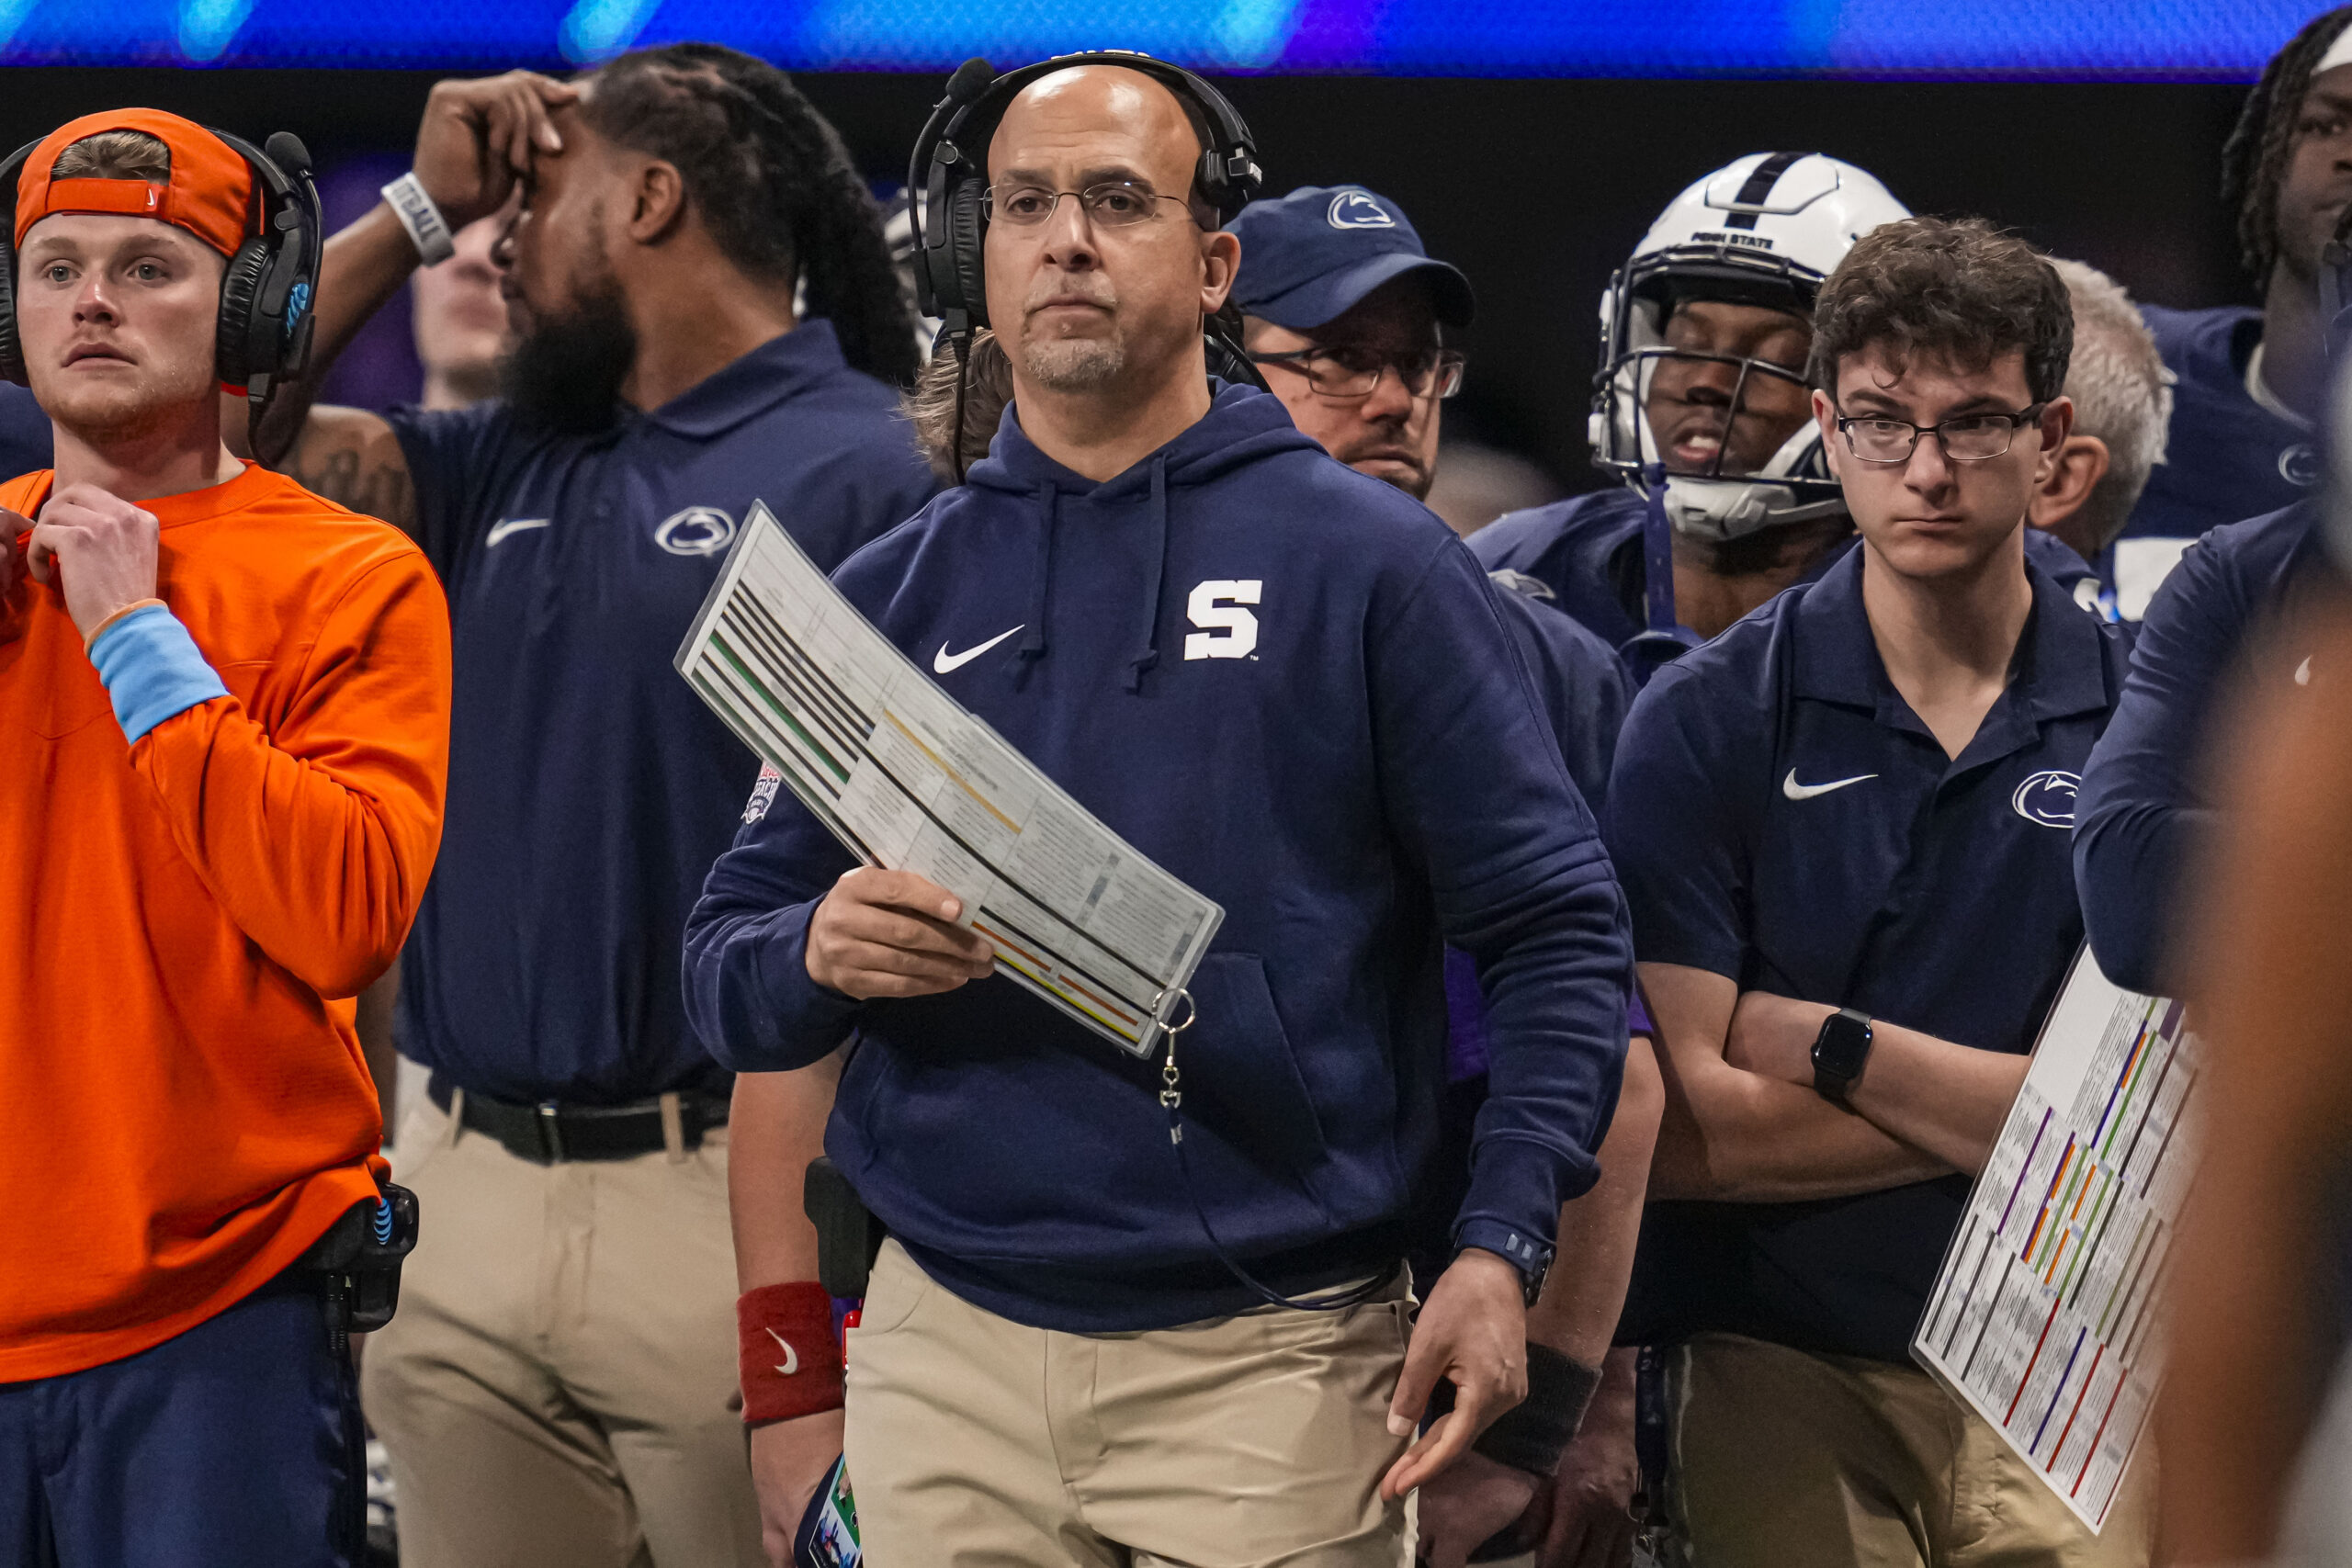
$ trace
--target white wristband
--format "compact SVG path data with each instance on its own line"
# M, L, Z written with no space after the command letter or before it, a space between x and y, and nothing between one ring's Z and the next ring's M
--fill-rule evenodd
M439 209L412 172L381 187L381 194L390 204L418 251L422 265L433 266L455 254L454 238Z

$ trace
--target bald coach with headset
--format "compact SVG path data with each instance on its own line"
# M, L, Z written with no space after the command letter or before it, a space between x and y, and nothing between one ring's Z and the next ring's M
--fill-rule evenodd
M946 894L908 874L861 868L792 797L754 798L745 830L715 868L687 933L690 1014L722 1061L839 1089L824 1146L890 1232L850 1340L845 1454L873 1565L1409 1562L1409 1491L1447 1466L1526 1386L1524 1303L1544 1276L1560 1200L1589 1187L1623 1058L1627 949L1621 897L1474 559L1426 508L1329 458L1264 390L1209 378L1204 326L1226 301L1239 246L1222 228L1258 178L1247 127L1207 83L1144 57L1106 52L1052 61L1001 78L967 63L919 146L926 287L953 342L987 323L1005 347L1015 401L965 482L840 569L842 592L903 650L994 648L942 673L940 683L1141 851L1223 905L1227 918L1191 986L1198 1018L1183 1035L1182 1144L1171 1145L1160 1063L1126 1060L1002 977ZM1432 1160L1445 1042L1441 955L1447 940L1474 955L1492 1010L1494 1077L1452 1258L1415 1319L1401 1264L1409 1200ZM798 1368L838 1366L824 1314L780 1297L770 1332ZM1430 1408L1441 1375L1457 1390L1450 1415ZM839 1423L813 1399L794 1420Z

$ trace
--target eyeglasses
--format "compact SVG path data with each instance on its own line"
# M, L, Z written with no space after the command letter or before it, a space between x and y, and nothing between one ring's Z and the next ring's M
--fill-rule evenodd
M1940 442L1945 457L1953 461L1981 461L1999 457L2008 452L2018 427L2038 422L2048 404L2038 402L2016 413L1984 413L1960 416L1924 427L1905 421L1877 416L1838 417L1837 423L1853 455L1863 462L1892 465L1908 462L1921 436L1933 435Z
M1076 197L1088 221L1094 226L1113 228L1133 226L1157 220L1160 202L1174 203L1192 218L1190 204L1182 198L1159 194L1138 181L1120 180L1099 183L1080 191L1057 191L1036 186L990 186L983 194L983 214L989 222L1025 227L1042 226L1052 218L1063 196Z
M1410 397L1449 399L1461 391L1467 360L1459 350L1420 349L1398 353L1369 348L1317 345L1293 351L1247 355L1253 364L1281 367L1305 376L1316 395L1336 400L1353 400L1371 397L1385 374L1394 374Z

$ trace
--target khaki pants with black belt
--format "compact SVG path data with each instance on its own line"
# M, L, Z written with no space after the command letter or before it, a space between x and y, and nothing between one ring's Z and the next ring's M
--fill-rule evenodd
M763 1568L760 1526L741 1417L724 1127L706 1132L700 1145L616 1160L534 1164L426 1103L414 1107L398 1142L399 1179L419 1194L422 1237L405 1269L397 1317L365 1347L362 1404L390 1455L403 1568Z
M1411 1507L1380 1500L1377 1483L1406 1446L1385 1427L1408 1339L1409 1302L1401 1278L1391 1296L1332 1314L1268 1308L1167 1330L1082 1336L1024 1327L970 1304L930 1280L894 1241L877 1261L859 1326L849 1333L846 1459L870 1568L1410 1568Z
M1731 1335L1702 1335L1673 1353L1668 1367L1671 1427L1670 1505L1687 1562L1694 1568L2135 1568L2149 1562L2153 1529L2153 1454L2137 1454L2100 1534L2089 1532L1986 1423L1917 1369L1860 1359L1819 1355Z

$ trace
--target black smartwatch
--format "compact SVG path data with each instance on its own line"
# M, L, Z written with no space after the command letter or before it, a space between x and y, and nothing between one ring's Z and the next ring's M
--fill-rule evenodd
M1825 1099L1842 1105L1847 1103L1851 1089L1865 1070L1872 1042L1872 1022L1868 1014L1844 1008L1825 1020L1811 1051L1815 1090Z

